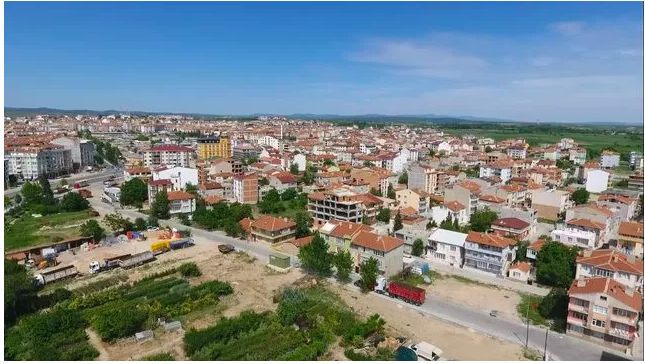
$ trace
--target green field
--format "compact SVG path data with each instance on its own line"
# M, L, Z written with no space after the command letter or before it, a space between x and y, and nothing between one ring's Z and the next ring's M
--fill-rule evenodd
M511 124L500 124L495 127L469 128L452 128L446 125L442 128L446 133L457 136L472 135L480 137L489 137L499 141L511 138L524 138L530 145L535 146L543 143L552 144L559 142L563 138L571 138L585 148L599 152L606 148L612 148L620 152L643 151L644 147L642 128L638 129L632 128L618 128L554 126L545 127L529 124L525 125Z
M49 215L36 218L27 213L16 219L6 218L5 222L4 245L5 251L16 249L29 246L64 240L79 236L79 226L75 226L90 218L90 210L74 212L66 212Z

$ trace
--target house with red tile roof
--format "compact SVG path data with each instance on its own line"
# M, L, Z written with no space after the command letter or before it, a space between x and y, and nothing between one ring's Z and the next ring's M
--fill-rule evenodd
M530 278L532 267L531 263L527 262L517 262L510 266L509 271L509 275L508 275L510 279L515 280L526 283Z
M643 340L638 335L638 318L643 306L643 298L641 294L609 277L598 277L578 279L573 281L568 291L569 299L567 321L567 334L577 336L624 352L632 349L635 340Z
M618 237L617 248L626 254L635 256L643 260L644 231L644 226L643 222L636 222L624 221L620 223L618 231Z
M535 262L537 257L537 254L541 249L546 242L546 240L544 239L539 239L527 246L527 251L526 256L530 261Z
M501 236L510 237L517 240L524 240L528 236L532 229L532 227L530 223L518 218L512 217L498 219L492 222L491 226L493 234Z
M195 211L196 207L196 201L195 196L189 193L182 191L170 191L167 193L170 204L170 215L181 214L185 214L190 215Z
M443 205L449 210L449 214L453 216L451 217L458 220L460 226L468 225L470 217L466 208L467 207L457 201L444 201Z
M362 230L355 235L351 241L350 250L354 263L354 270L360 274L360 265L371 258L378 260L379 273L388 277L399 272L403 269L403 256L404 244L403 240L388 236L382 236L370 231Z
M295 230L296 224L292 221L286 218L275 217L270 215L264 215L251 223L251 240L255 242L263 242L269 244L284 243L293 241L295 237Z
M576 273L576 279L580 278L599 277L609 277L626 286L632 288L642 291L643 281L643 260L637 258L632 255L627 255L613 249L599 249L597 250L585 250L577 257L576 262L577 266Z
M467 236L464 248L465 253L464 260L464 266L473 269L501 276L505 276L510 266L515 258L516 250L516 240L495 235L471 231Z

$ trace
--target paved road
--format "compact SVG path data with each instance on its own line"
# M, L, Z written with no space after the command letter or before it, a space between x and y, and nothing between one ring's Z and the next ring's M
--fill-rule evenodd
M506 341L524 345L526 338L526 326L523 322L491 317L488 312L476 310L466 306L458 305L433 297L427 297L425 304L419 307L382 295L370 293L376 297L383 299L390 300L402 305L407 305L412 308L436 317L442 320L481 332ZM580 339L552 332L549 332L548 344L547 348L549 355L553 360L582 361L592 361L599 360L602 352L605 348ZM245 251L267 261L273 250L266 245L252 244L243 240L232 238L218 232L211 232L186 226L172 220L160 220L160 225L181 229L191 229L194 236L204 238L216 244L231 244L240 250ZM545 335L546 331L535 326L530 326L529 335L529 346L543 353ZM114 208L100 200L100 196L96 196L89 200L93 206L100 214L115 213ZM147 218L147 216L136 211L118 209L117 211L126 217L133 219L138 217ZM353 289L358 289L351 285L347 285ZM293 260L296 256L291 256Z
M123 176L123 169L121 168L113 169L107 168L103 170L98 172L86 172L75 174L68 178L66 178L70 185L72 185L76 182L82 180L87 180L91 184L96 182L100 182L104 181L107 177L115 174L118 176ZM20 192L21 187L10 189L4 190L4 195L8 197L12 197ZM50 180L50 184L52 185L52 188L58 185L58 184L62 178Z

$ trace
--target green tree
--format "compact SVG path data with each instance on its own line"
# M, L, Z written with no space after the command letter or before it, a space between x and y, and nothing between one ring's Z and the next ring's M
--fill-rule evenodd
M99 224L96 220L92 219L87 221L80 226L80 232L82 236L91 236L95 242L99 242L105 235L105 231Z
M335 166L336 164L333 160L329 159L325 159L323 163L326 166Z
M123 233L129 230L132 230L134 226L130 220L124 217L120 214L106 214L103 220L106 225L116 234Z
M201 271L197 265L193 262L185 262L187 263L182 263L178 268L178 270L184 278L185 277L198 277L202 275Z
M69 183L67 180L67 179L64 178L59 181L59 187L62 187L70 184Z
M429 230L429 229L437 227L437 225L435 221L431 218L426 225L426 229Z
M147 225L150 226L155 227L159 226L158 219L156 217L152 216L149 216L147 220Z
M294 175L298 175L299 173L299 166L297 162L295 162L291 164L290 169L290 173Z
M428 153L428 156L433 157L437 154L436 153L434 150L430 150Z
M267 178L263 177L262 177L258 180L259 186L266 186L270 184Z
M192 184L193 183L188 182L187 184L186 182L185 190L186 192L191 194L195 196L197 195L197 186Z
M146 220L140 217L139 217L134 220L134 227L139 231L145 231L147 227Z
M270 189L264 196L261 201L257 204L260 212L265 214L270 213L278 213L284 210L284 206L281 203L281 199L279 194L276 189Z
M8 176L8 179L9 187L15 187L17 185L18 181L18 177L15 175L12 174Z
M423 255L424 251L424 245L422 240L421 239L417 239L413 242L412 249L412 255L419 257L420 257Z
M22 201L22 198L20 194L16 194L14 198L14 202L16 205L20 205Z
M78 193L74 192L71 192L64 195L60 203L60 206L63 211L71 212L76 211L81 211L89 208L89 201L82 196Z
M387 193L387 198L394 199L396 199L396 194L394 190L392 183L388 184Z
M96 165L102 165L104 164L104 160L102 156L100 154L96 153L94 155L94 161Z
M387 208L381 208L378 213L376 217L376 220L386 223L389 223L391 218L391 210Z
M361 277L361 289L365 291L369 290L375 283L377 278L379 274L379 264L377 260L371 256L368 260L361 263L359 272Z
M569 298L565 289L563 288L553 288L540 302L538 306L538 310L541 315L546 318L552 320L553 324L551 326L556 332L566 332L566 317L568 313L568 304Z
M401 211L398 211L396 216L395 216L393 228L393 232L395 232L403 228L402 218L400 212Z
M337 271L336 274L338 280L345 282L350 279L350 275L353 265L353 260L349 251L342 250L333 256L334 265Z
M170 218L170 204L167 193L164 191L160 191L155 195L154 200L151 206L151 214L156 217L160 219L166 219Z
M228 237L229 236L234 237L238 237L245 233L242 227L239 222L234 221L230 219L229 219L225 221L224 226L224 230Z
M580 188L578 189L572 193L571 198L577 205L579 205L587 203L589 199L589 192L584 188Z
M471 215L470 224L472 230L479 232L487 232L491 227L492 222L498 219L498 215L493 211L487 208L477 211Z
M363 162L363 167L373 167L374 165L371 161L367 160Z
M42 194L44 199L44 203L47 203L54 200L54 195L49 181L46 175L45 176L44 174L39 176L38 180L42 190Z
M406 184L407 186L408 180L408 175L407 171L403 171L403 173L399 176L398 181L399 184Z
M528 241L521 241L517 244L517 248L515 261L526 261L527 259L526 255L527 253L527 249L529 245Z
M328 276L331 274L332 262L332 257L328 250L329 250L328 244L317 232L310 243L300 248L298 255L303 267L311 272L321 276Z
M281 193L280 197L282 201L289 201L295 199L298 195L298 191L294 188L288 188Z
M12 200L7 196L4 196L4 206L7 207L11 205L12 204Z
M541 248L536 257L536 278L538 283L555 287L568 288L575 277L576 266L577 248L570 248L558 242L554 242L549 239Z
M4 316L5 328L14 323L21 316L33 312L37 309L37 288L34 282L33 275L27 271L24 265L20 265L14 260L4 260Z
M130 180L125 182L121 185L120 196L120 201L121 205L128 206L141 206L143 202L147 200L148 196L148 188L146 183L142 180L138 178L133 178Z
M296 226L295 229L295 237L300 238L305 237L311 235L310 225L312 224L313 220L310 215L307 211L300 211L296 213L294 218Z
M42 202L42 188L39 184L30 182L29 181L24 183L21 189L21 194L24 198L27 204L38 204Z
M382 197L382 196L381 192L377 189L375 188L371 188L370 190L370 194L374 195L375 196Z
M489 153L493 151L493 150L490 146L486 146L485 149L485 153Z

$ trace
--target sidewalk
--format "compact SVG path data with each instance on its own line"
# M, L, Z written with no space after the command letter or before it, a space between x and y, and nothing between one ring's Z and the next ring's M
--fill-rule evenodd
M423 261L430 263L430 269L443 274L448 274L455 275L475 280L484 283L495 285L507 289L535 295L546 296L550 291L550 289L527 284L497 277L471 269L467 268L452 267L448 264L427 259Z

